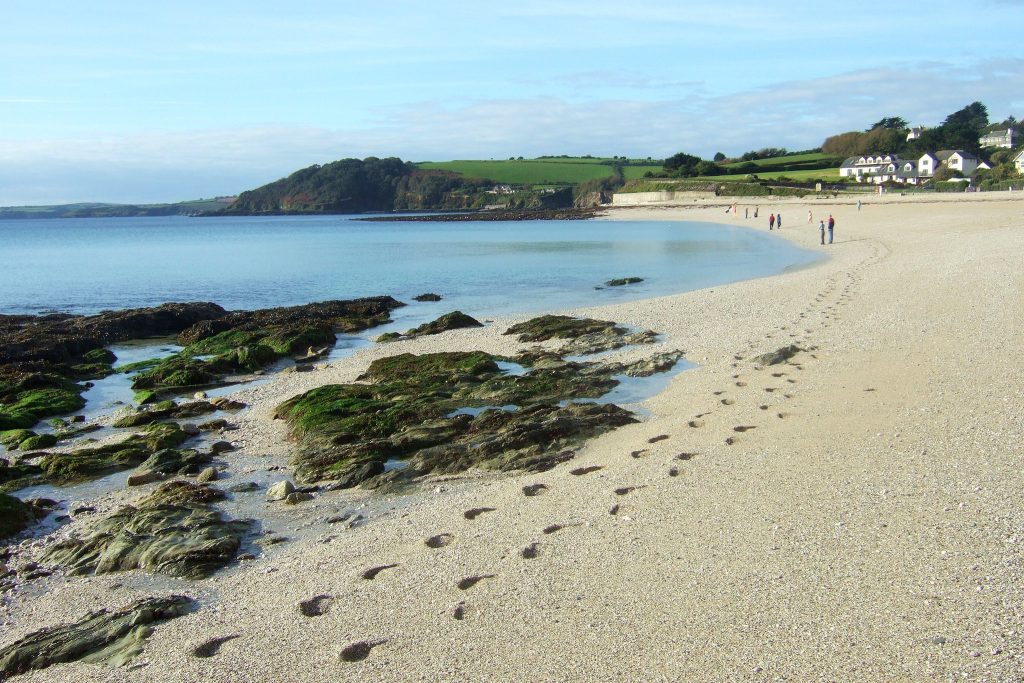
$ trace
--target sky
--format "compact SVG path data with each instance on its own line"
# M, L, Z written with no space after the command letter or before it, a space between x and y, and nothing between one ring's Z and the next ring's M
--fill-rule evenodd
M832 133L864 129L885 116L901 116L914 125L932 125L975 100L986 104L992 121L1024 116L1024 0L987 0L881 4L816 0L629 3L618 0L514 0L502 3L435 0L265 2L261 0L177 0L165 3L110 0L4 0L0 19L0 205L52 204L78 201L165 202L233 194L267 183L308 165L349 157L396 156L409 161L579 155L663 158L681 151L708 157L720 151L730 156L761 147L814 148Z

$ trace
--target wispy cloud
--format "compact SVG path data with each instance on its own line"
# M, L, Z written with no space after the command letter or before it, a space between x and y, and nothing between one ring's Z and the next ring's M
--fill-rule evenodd
M0 139L0 205L90 200L123 201L166 201L237 192L281 177L303 166L351 156L399 156L412 160L440 160L456 158L505 158L512 155L589 154L662 157L680 151L710 155L717 151L733 154L770 145L799 149L817 146L828 134L861 129L884 116L899 115L914 123L933 124L974 100L985 102L994 121L1020 111L1024 80L1024 59L1004 59L956 67L941 63L911 64L888 68L851 71L827 78L789 80L716 97L696 89L649 101L614 99L573 100L562 96L479 100L460 105L428 101L376 110L372 125L345 129L296 125L280 125L194 131L151 130L127 135L114 134L35 140ZM580 83L602 75L580 74Z

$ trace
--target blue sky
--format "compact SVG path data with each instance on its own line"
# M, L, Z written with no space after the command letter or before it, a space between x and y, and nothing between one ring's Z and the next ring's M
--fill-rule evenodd
M393 156L416 160L579 154L665 157L676 152L737 154L764 146L815 147L829 134L862 128L887 115L929 126L976 99L987 104L992 120L1024 115L1023 0L989 0L892 4L810 1L768 3L761 1L630 3L601 0L516 0L506 3L395 0L385 3L310 0L304 3L177 0L171 3L6 0L0 15L0 206L84 201L153 202L232 194L273 180L306 165L347 157Z

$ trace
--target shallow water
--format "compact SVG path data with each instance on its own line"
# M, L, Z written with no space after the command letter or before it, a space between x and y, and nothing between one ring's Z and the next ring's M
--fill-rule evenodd
M373 223L353 220L352 216L204 218L171 217L0 221L0 240L4 244L5 266L0 273L0 313L33 313L56 310L76 313L154 305L168 301L214 301L229 309L249 309L387 294L411 304L395 313L401 327L457 308L477 317L634 300L772 274L819 258L767 233L736 227L690 222L573 221ZM600 288L607 279L626 276L644 277L642 284ZM444 296L441 302L415 303L410 297L430 290Z

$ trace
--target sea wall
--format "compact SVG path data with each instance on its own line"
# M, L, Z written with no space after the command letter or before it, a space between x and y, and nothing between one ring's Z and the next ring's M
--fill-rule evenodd
M672 202L694 202L704 200L715 199L715 194L711 192L685 191L658 191L652 192L616 193L612 196L612 206L634 206Z

